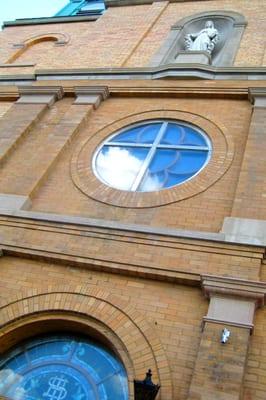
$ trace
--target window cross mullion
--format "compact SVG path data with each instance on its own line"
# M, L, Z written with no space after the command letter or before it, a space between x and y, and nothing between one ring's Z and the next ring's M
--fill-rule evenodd
M163 122L159 131L146 158L142 165L138 174L131 188L132 191L136 191L138 188L150 164L155 154L157 147L161 140L167 128L168 124L168 122Z

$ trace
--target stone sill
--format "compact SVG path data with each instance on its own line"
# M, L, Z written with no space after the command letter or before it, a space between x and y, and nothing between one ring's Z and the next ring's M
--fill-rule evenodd
M0 68L16 68L33 67L37 65L33 63L32 64L28 63L30 64L25 64L21 63L23 64L0 64Z

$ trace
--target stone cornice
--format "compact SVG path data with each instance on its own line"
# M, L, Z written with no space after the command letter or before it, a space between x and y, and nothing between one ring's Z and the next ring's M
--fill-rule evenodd
M266 288L266 283L258 281L251 281L234 278L220 277L216 277L208 275L201 275L201 282L203 291L206 297L210 298L214 295L231 296L256 301L257 306L261 306L265 304Z
M74 103L75 104L91 104L93 105L95 109L100 105L100 103L108 98L110 94L107 86L78 86L74 88L74 91L76 95L76 99Z
M207 323L211 323L220 324L224 326L231 326L238 327L246 329L248 329L252 332L254 328L254 324L248 324L235 322L226 320L227 319L221 320L223 319L217 319L205 316L202 321L204 326L206 322Z
M86 95L84 96L91 95L99 95L103 101L109 97L109 90L107 86L76 86L74 89L77 96L82 95Z
M195 79L224 80L266 80L266 67L215 67L207 65L190 63L188 64L169 64L156 67L121 68L107 68L60 70L36 70L36 79L39 80L58 79L71 79L71 76L80 79L112 79L168 79L166 78L186 79L197 78Z
M20 96L31 95L55 95L58 100L63 98L64 92L62 87L60 86L19 86L18 88L18 92Z
M75 81L106 80L110 81L121 80L159 80L164 79L189 80L193 79L206 80L211 80L248 81L254 82L261 81L266 81L266 67L215 67L207 65L187 63L188 64L169 64L156 67L118 68L92 68L70 69L37 69L34 74L0 75L0 85L33 83L37 81ZM6 68L10 68L7 64Z
M171 85L163 86L158 82L157 86L153 84L149 85L146 82L145 86L137 85L132 85L127 80L122 86L121 84L117 85L111 81L109 86L104 85L100 86L90 86L88 81L88 86L71 86L65 81L59 81L62 86L64 93L70 96L79 96L100 95L101 100L105 100L111 94L117 96L139 96L174 97L192 97L215 98L227 98L248 99L248 87L237 87L210 86L210 87L198 85L192 87L188 86L177 86ZM7 98L15 99L19 97L18 89L22 88L22 86L0 86L0 99L4 100ZM41 86L40 82L38 86L27 86L27 88L34 88L38 94L42 89L45 93L45 88L48 88L47 93L53 86ZM50 80L48 84L52 84Z
M255 106L253 107L260 107L265 108L266 106L266 87L253 87L249 88L249 98L250 102Z
M143 234L163 236L184 239L200 241L204 242L208 242L208 246L212 246L216 247L216 243L221 243L231 252L236 244L235 254L238 254L238 250L241 252L246 250L249 258L256 252L260 253L266 248L263 246L255 245L253 244L232 242L225 240L225 235L221 233L217 233L189 230L175 229L155 227L151 227L144 225L122 223L110 220L95 219L91 218L65 215L49 213L29 211L20 209L14 209L10 210L1 208L0 211L0 221L2 217L10 219L10 220L20 218L26 223L30 220L34 220L37 223L46 222L56 224L73 225L82 226L85 228L92 228L107 229L111 232L114 230L120 230L124 232ZM204 275L204 279L209 277L208 275ZM228 278L220 278L224 280Z
M263 257L264 248L224 242L222 236L218 234L202 232L185 231L129 224L112 221L89 219L89 218L49 214L14 209L10 210L1 209L0 214L1 238L0 247L3 251L3 255L11 255L20 257L40 259L50 262L61 263L87 269L98 270L118 274L129 275L194 286L200 286L201 282L201 275L205 269L204 265L199 268L189 261L189 257L195 258L196 253L201 254L201 261L209 259L209 255L222 254L224 258L224 274L231 274L230 266L235 257L242 260L242 270L238 274L246 276L246 269L252 258L258 265ZM218 282L220 288L228 289L228 278L212 277L204 275L202 281L207 282L206 287ZM142 252L153 254L153 262L141 256ZM256 292L253 283L248 282L251 288L250 292ZM216 267L214 263L210 272L215 274ZM107 245L109 250L107 255L103 247ZM183 261L178 258L182 253L185 257ZM68 246L62 245L67 238ZM254 280L258 274L254 269ZM125 252L126 248L130 248L130 253ZM99 247L95 253L95 246ZM260 289L263 294L264 287ZM134 253L134 257L129 255ZM252 294L253 298L258 298Z
M96 21L99 17L100 16L71 16L67 17L51 17L24 19L19 19L12 21L7 21L3 22L3 28L6 28L14 26L34 25L60 23L68 23Z
M56 101L62 99L64 95L63 87L53 86L40 87L34 86L21 86L18 88L19 98L16 103L23 104L46 104L50 106Z

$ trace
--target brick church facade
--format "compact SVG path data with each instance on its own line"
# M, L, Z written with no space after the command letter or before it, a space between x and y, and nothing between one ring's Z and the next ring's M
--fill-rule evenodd
M12 380L2 360L10 360L10 354L24 343L60 332L90 338L107 347L123 366L126 375L127 399L134 399L134 380L142 380L151 368L153 382L160 385L156 400L266 400L266 310L264 303L266 292L266 160L266 55L265 46L266 8L263 0L174 0L170 1L134 0L72 1L55 16L5 22L0 37L0 296L0 394L5 397L23 383L22 371L18 381ZM188 161L195 164L196 172L178 171L175 163L196 151L204 161ZM56 397L49 394L56 375L49 375L44 398L68 399L66 385ZM188 38L194 43L208 33L207 50L188 47ZM160 168L168 156L176 158L155 176L152 170L155 155ZM151 126L159 129L155 139L139 139ZM106 389L105 395L95 394L95 399L119 400ZM159 142L159 136L168 130L170 142ZM175 133L182 132L183 142L174 142ZM126 138L138 131L138 139L134 142ZM133 184L128 189L126 178L133 175ZM185 144L186 134L196 138ZM215 28L205 28L210 20ZM113 155L108 164L107 153ZM226 331L229 336L221 343Z

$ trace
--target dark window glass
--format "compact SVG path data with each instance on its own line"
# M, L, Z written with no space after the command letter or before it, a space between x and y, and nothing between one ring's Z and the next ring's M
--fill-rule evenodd
M114 354L99 343L82 338L60 335L32 340L13 351L0 363L0 394L14 400L115 400L128 400L127 376L124 367Z

